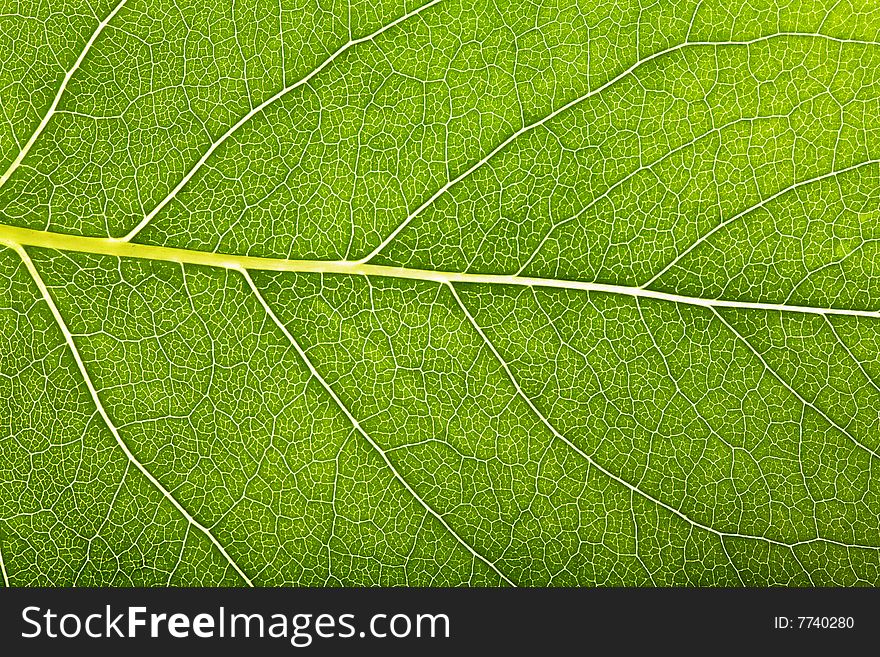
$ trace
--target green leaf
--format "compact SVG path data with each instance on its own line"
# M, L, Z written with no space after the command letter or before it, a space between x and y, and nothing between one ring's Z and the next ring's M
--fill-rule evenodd
M530 3L456 2L171 2L156 0L52 4L5 0L0 17L0 557L6 585L880 585L880 188L880 6L871 1L683 0L650 4L564 0Z

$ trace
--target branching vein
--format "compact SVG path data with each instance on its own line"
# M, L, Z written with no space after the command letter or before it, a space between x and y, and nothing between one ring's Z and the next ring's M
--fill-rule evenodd
M514 582L508 577L490 560L478 552L455 531L444 517L430 506L412 487L399 472L382 448L377 444L314 366L306 353L267 303L247 271L242 268L241 272L251 290L262 306L266 313L291 344L314 378L322 386L349 421L381 458L393 475L414 499L432 516L475 558L484 563L490 568L504 581L511 586L515 586Z
M3 558L3 551L2 540L0 540L0 574L2 574L3 582L4 586L8 588L10 584L8 576Z
M55 113L70 80L74 74L80 67L87 54L102 32L122 8L128 0L121 0L104 20L100 22L71 68L67 71L49 108L35 130L17 156L0 178L0 188L4 185L25 158Z
M252 582L210 530L198 522L134 455L120 435L119 431L107 413L82 359L73 337L43 280L26 251L20 245L14 247L20 257L50 310L59 328L63 335L98 412L119 446L131 464L135 466L142 474L180 513L188 523L203 533L218 550L248 586L253 586Z
M457 177L448 181L412 212L400 223L366 256L358 262L368 263L388 246L410 223L450 189L482 167L501 151L522 135L543 125L562 113L614 85L648 63L664 56L689 47L708 46L714 47L735 46L745 46L785 37L805 37L822 39L834 42L860 43L864 45L880 45L880 43L856 40L841 39L820 34L792 32L781 32L749 40L717 42L711 41L687 41L656 52L639 60L623 71L603 84L574 99L534 122L523 126L509 136Z
M291 84L253 108L225 132L222 136L212 143L191 169L186 173L174 188L121 239L128 242L139 233L167 204L171 202L201 168L216 150L221 145L254 117L279 100L294 90L306 84L318 74L329 66L344 53L358 44L374 40L381 34L441 1L431 0L431 1L404 15L366 36L348 41L308 74L296 82Z
M787 543L763 536L724 532L695 520L680 510L643 491L638 487L605 468L559 431L537 407L529 396L524 391L509 366L471 314L455 290L454 285L450 284L455 300L473 328L477 332L502 368L518 395L553 436L561 441L583 458L595 469L637 495L675 515L697 529L708 532L722 539L726 537L756 540L788 548L818 542L841 545L838 541L821 537L791 543ZM857 546L849 545L848 547L857 547L863 549L880 550L880 546L861 545Z
M846 437L858 447L866 452L872 457L880 459L880 455L854 437L847 429L836 422L821 409L806 399L780 375L776 371L767 361L761 353L729 322L714 308L710 309L723 325L758 359L769 374L783 385L800 403L812 410L824 419L828 424Z
M720 222L693 242L647 281L642 287L649 287L656 281L680 262L689 254L719 231L741 218L765 206L774 200L799 188L824 180L835 177L844 173L872 165L880 164L880 159L871 159L837 170L833 170L821 175L794 183L761 200L753 205L739 212L730 218Z

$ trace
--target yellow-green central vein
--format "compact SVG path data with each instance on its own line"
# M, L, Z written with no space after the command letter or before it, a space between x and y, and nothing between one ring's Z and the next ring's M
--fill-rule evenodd
M465 283L554 288L623 295L638 298L650 298L689 305L716 308L726 307L770 311L793 312L823 315L842 315L880 318L880 309L858 309L835 307L819 307L725 299L710 299L676 294L648 288L574 280L521 276L513 274L492 274L430 270L347 261L313 260L300 260L230 254L134 243L112 238L89 237L23 228L0 224L0 242L11 247L28 246L100 255L135 258L240 270L252 270L370 276L429 281L445 284L452 283Z

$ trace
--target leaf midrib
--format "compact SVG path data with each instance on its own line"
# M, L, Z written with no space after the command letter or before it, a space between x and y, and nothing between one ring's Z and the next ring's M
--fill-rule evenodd
M552 288L622 295L633 298L647 298L694 306L713 308L733 308L821 315L842 315L860 317L880 318L880 309L864 309L840 307L823 307L738 300L705 298L671 293L644 286L638 287L577 280L503 274L476 273L422 269L364 263L360 261L334 260L302 260L242 255L136 243L114 238L91 237L25 228L0 224L0 243L13 248L28 246L98 255L133 258L221 268L243 271L247 270L385 277L433 282L441 284L464 283Z

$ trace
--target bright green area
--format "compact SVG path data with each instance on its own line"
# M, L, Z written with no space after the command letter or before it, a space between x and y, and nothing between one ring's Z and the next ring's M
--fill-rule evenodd
M407 278L265 271L177 264L163 250L141 259L26 246L36 277L17 252L0 244L0 548L4 578L14 585L242 585L336 585L880 585L880 320L861 311L880 311L880 4L864 1L785 3L776 1L578 2L284 3L127 0L100 30L115 6L0 1L0 224L73 235L124 237L145 245L268 258L355 261L408 269ZM464 272L641 286L676 295L752 305L714 308L622 293L418 280L420 272ZM804 313L759 308L756 303L811 307Z

